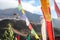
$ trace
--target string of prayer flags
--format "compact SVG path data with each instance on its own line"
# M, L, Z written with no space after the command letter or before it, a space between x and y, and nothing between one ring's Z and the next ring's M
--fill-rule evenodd
M45 18L46 26L48 36L49 40L54 40L54 36L52 26L52 21L51 17L50 6L49 7L50 3L49 5L49 0L40 0L41 2L41 6L44 18Z
M24 10L22 10L23 15L24 17L22 18L25 18L26 24L31 31L31 35L32 34L36 36L34 37L37 39L39 39L39 37L34 30L28 19L25 14ZM34 31L34 34L33 33Z
M34 30L32 26L29 21L25 14L24 9L22 7L18 9L20 10L22 8L22 14L24 15L22 15L26 22L26 24L31 31L32 31L32 28ZM36 33L35 30L34 32L35 34L34 35L36 39L39 39L39 37ZM18 0L19 5L21 5L21 4L20 0Z

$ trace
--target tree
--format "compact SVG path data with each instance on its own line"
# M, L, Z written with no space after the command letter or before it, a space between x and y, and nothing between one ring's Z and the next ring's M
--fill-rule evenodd
M2 36L1 40L16 40L14 38L14 34L12 30L12 26L9 22L8 26L4 32Z

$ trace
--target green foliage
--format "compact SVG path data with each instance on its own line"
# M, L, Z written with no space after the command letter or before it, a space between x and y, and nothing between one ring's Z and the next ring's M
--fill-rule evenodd
M11 24L9 22L8 27L4 32L2 36L1 40L14 40L14 35L13 34L15 33L13 33Z

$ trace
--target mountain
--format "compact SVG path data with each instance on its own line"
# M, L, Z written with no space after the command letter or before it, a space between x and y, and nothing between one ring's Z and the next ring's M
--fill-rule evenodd
M16 13L20 16L22 16L22 14L21 9L19 12L18 8L12 8L10 9L0 10L0 18L2 18L2 16L5 17L13 16L14 13ZM39 23L40 23L41 19L40 20L41 16L40 18L41 15L36 14L26 11L25 10L26 15L28 18L30 22ZM60 27L60 19L53 19L55 18L52 19L53 27L60 28L59 25Z
M52 23L53 27L60 28L60 19L56 18L57 19L52 19L52 20L53 25Z
M2 16L5 17L13 16L14 13L16 13L20 16L22 16L22 14L21 9L19 12L18 8L14 8L10 9L0 10L0 18L2 18ZM39 23L40 21L40 17L41 15L36 14L26 11L25 10L26 15L31 23L32 21L35 22Z

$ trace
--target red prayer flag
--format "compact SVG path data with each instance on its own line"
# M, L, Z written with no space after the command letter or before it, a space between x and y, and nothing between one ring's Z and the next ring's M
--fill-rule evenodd
M54 6L57 16L60 17L60 9L58 7L57 2L56 4L55 0L54 1Z
M18 35L16 36L17 40L20 40L20 36Z
M18 2L19 6L21 2L19 1L21 0L18 0Z
M31 30L33 29L31 23L29 26L30 31Z

